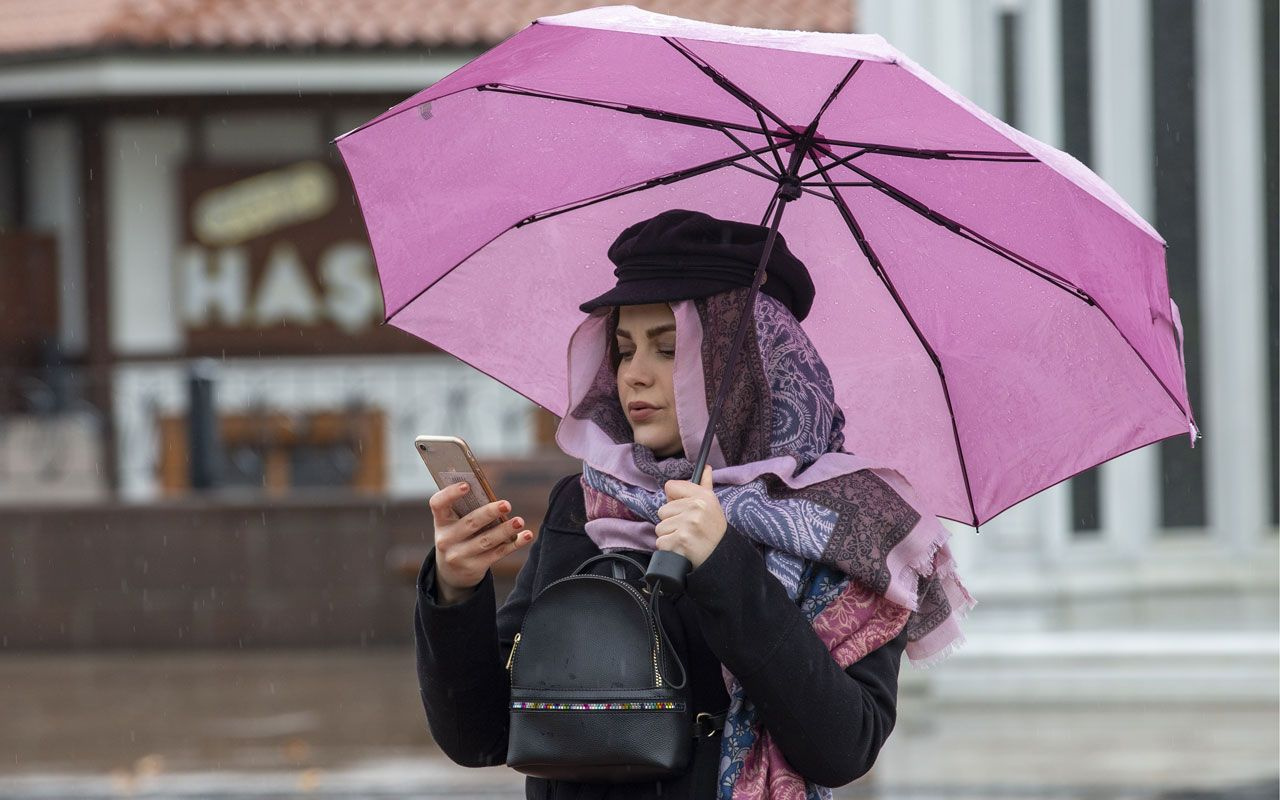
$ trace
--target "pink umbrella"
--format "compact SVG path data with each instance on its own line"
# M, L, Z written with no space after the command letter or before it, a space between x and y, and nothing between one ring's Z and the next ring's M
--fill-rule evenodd
M1180 433L1198 434L1187 395L1178 309L1168 295L1163 239L1106 184L1074 158L1001 123L876 36L778 31L722 26L614 5L543 18L416 95L335 140L356 189L382 283L387 322L429 341L560 416L567 410L567 341L583 317L577 306L615 283L605 251L622 228L673 207L774 226L811 272L817 294L804 326L832 373L849 451L897 468L942 517L977 526L1031 495L1115 456Z

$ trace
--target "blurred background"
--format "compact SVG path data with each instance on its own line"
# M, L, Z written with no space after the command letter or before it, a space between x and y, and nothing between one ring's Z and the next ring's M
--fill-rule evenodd
M378 278L349 182L332 140L421 89L540 17L601 3L541 1L289 0L0 0L0 797L521 797L521 775L453 766L432 745L413 674L413 578L430 545L430 478L411 444L419 432L464 436L517 512L536 525L555 480L580 468L554 446L555 416L427 343L384 325ZM1280 792L1280 655L1278 411L1277 0L669 0L635 5L665 13L749 27L877 33L990 112L1089 164L1166 237L1170 293L1181 309L1191 401L1204 439L1170 438L1062 482L974 530L947 520L961 573L980 604L966 622L968 645L932 671L903 666L898 726L873 770L838 797L1276 797ZM520 567L516 557L500 565L503 588Z

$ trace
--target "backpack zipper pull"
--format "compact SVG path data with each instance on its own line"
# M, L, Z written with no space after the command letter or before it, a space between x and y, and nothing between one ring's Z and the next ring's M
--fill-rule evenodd
M506 666L506 670L510 673L513 665L516 650L521 638L521 633L516 633Z

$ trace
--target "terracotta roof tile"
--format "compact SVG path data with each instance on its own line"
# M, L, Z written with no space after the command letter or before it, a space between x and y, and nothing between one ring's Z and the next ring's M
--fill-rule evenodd
M6 0L0 3L0 55L114 48L235 49L295 48L299 49L464 46L490 46L519 31L535 18L608 3L566 0ZM852 30L854 0L633 0L633 4L653 11L721 23L766 28L846 32Z

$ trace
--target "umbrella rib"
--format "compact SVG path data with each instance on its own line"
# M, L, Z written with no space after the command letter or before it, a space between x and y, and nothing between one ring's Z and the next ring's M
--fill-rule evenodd
M936 369L948 408L958 458L975 527L979 524L964 456L949 390L940 358L930 344L910 313L851 211L836 189L831 185L832 198L862 252L886 288L915 333L921 345L928 354ZM815 165L822 167L817 155L811 150L809 154ZM825 181L830 180L825 170L819 169Z
M846 161L844 166L872 182L875 188L919 215L943 227L964 239L974 243L1054 285L1099 310L1182 414L1190 418L1188 410L1152 367L1145 356L1139 350L1106 310L1087 292L1064 278L970 228L928 207L916 199L874 175ZM829 165L825 169L814 156L814 163L818 165L825 179Z
M809 180L815 176L822 174L826 180L829 171L838 166L844 166L867 152L865 149L861 149L856 152L840 158L825 166L821 166L811 172L798 176L801 181ZM823 148L826 153L834 158L834 154L829 149Z
M589 206L610 199L654 187L673 183L727 166L733 166L772 180L772 176L767 175L743 166L737 162L746 158L756 156L770 148L766 146L701 164L654 178L556 209L535 213L517 222L513 227L519 228L531 223Z
M763 172L746 166L739 163L733 163L729 165L738 169L760 177L772 182L776 181L777 176L770 173Z
M762 227L768 222L780 198L780 193L776 191L772 193L771 199L760 224Z
M1099 310L1113 327L1184 416L1190 416L1187 410L1111 316L1089 293L1053 272L1037 264L1004 246L993 241L970 228L934 210L897 188L846 160L842 166L870 180L875 188L916 213L968 241L972 242L1060 288ZM827 172L819 166L825 178Z
M824 186L847 187L874 187L874 184L868 181L859 182L853 181L831 181L828 179L821 183L805 183L801 186Z
M774 173L771 167L757 154L752 152L742 141L727 130L722 129L721 132L735 144L745 153L750 153L753 159L761 165L770 175L771 179L775 180L781 175L778 173ZM777 158L776 146L770 138L768 149L772 151Z
M842 166L867 153L925 160L975 161L1001 163L1043 163L1034 157L1022 153L990 151L934 150L901 147L874 143L831 140L815 137L814 145L829 145L860 148L858 152L838 158L830 150L826 151L836 161L826 166L829 169L836 166ZM805 179L817 174L816 170L801 177Z
M802 186L800 191L811 194L829 201L835 202L835 197L815 190L814 189Z
M756 112L765 114L785 131L789 129L787 125L780 117L735 84L704 60L694 54L688 48L671 37L663 36L663 40L680 53L726 92Z
M778 147L773 138L773 134L767 130L768 127L764 120L763 116L758 109L753 109L760 124L761 129L765 130L764 136L773 148L772 153L776 163L778 174L785 172L785 167L777 148Z
M1029 259L985 237L968 227L930 208L925 204L874 175L846 161L843 166L868 180L875 188L919 215L963 238L974 243L1073 295L1090 305L1096 305L1096 301L1085 291L1050 270L1036 264ZM837 165L831 164L820 167L819 171L825 176L829 168Z
M809 127L814 133L815 138L819 122L822 116L836 97L845 87L863 64L863 60L857 59L846 74L838 83L834 88L818 111Z
M496 83L490 83L475 87L477 91L487 91L532 97L584 105L614 111L633 114L656 120L721 131L728 129L760 135L769 135L767 130L737 123L728 122L627 104L579 98Z
M533 214L501 230L462 259L443 274L402 303L393 311L384 314L384 322L389 322L446 276L459 267L477 253L510 231L531 223L620 196L656 186L672 183L726 166L735 165L737 161L747 158L751 153L740 153L675 172L559 209ZM768 147L762 147L752 152L757 154L764 151Z

